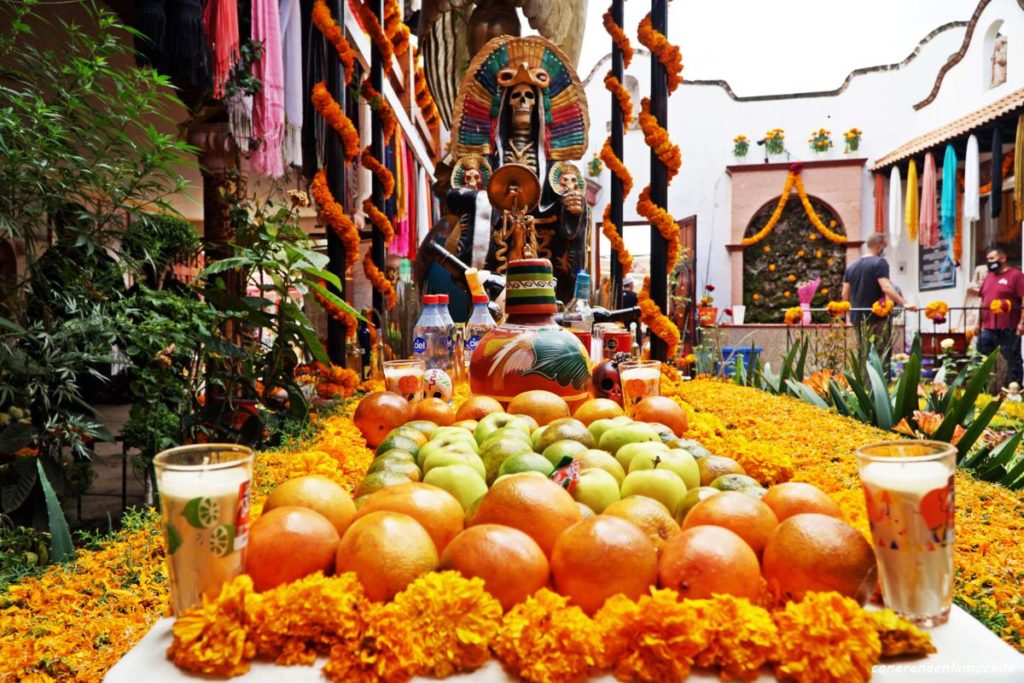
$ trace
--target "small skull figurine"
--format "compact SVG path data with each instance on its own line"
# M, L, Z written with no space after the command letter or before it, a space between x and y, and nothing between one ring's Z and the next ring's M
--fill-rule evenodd
M612 359L603 361L595 366L592 373L592 387L594 395L599 398L608 398L622 405L623 401L618 364L628 360L632 357L626 353L621 352L615 354Z

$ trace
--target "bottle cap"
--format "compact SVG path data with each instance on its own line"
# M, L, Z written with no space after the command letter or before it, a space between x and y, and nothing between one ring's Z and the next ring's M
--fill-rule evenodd
M423 295L423 304L428 305L439 304L438 295Z
M438 294L437 297L438 303L447 305L449 302L449 295L445 294Z
M472 302L474 305L479 304L489 304L489 299L487 295L476 294L472 298Z

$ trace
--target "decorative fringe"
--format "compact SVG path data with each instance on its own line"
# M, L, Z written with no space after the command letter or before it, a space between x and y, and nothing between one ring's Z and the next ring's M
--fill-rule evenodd
M303 160L302 153L302 132L301 123L297 126L286 120L282 146L283 159L286 166L302 167Z
M168 67L172 68L184 78L187 83L197 88L211 87L210 58L206 35L202 20L202 0L171 0L168 4L167 19L164 41L164 52Z
M252 96L236 94L227 99L227 107L231 134L242 149L247 151L251 148L252 138Z
M134 12L134 28L139 32L135 36L134 41L138 63L152 66L158 68L162 66L164 61L164 48L166 25L165 0L136 0Z

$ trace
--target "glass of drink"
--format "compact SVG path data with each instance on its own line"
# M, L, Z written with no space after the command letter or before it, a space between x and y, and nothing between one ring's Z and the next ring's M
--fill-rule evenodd
M885 605L918 626L933 627L947 622L951 608L954 567L954 475L957 450L944 442L906 440L871 444L857 449L860 477L864 492Z
M389 391L400 394L410 402L420 401L424 396L424 384L423 379L426 368L425 361L421 359L414 359L410 360L395 360L383 362L386 388Z
M175 614L180 614L190 607L201 603L202 596L215 597L223 584L243 573L249 526L250 485L254 452L250 448L233 444L200 444L169 449L158 454L154 459L165 536L172 605Z
M625 361L618 366L624 407L627 415L631 415L636 404L646 397L660 395L661 362L654 360Z

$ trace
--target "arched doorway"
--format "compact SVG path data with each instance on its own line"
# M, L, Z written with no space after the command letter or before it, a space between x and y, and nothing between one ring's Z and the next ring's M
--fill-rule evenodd
M746 307L745 321L749 323L782 323L787 308L799 305L797 289L801 283L820 277L821 282L812 301L812 308L822 308L831 300L839 300L845 264L845 246L827 240L811 221L799 199L793 195L787 203L775 228L762 240L745 248L743 254L743 301ZM833 232L846 235L840 216L828 204L813 196L808 196L810 204L825 225ZM767 224L778 203L778 196L762 206L748 223L743 237L753 236ZM814 320L824 322L828 317L824 314L817 314Z

